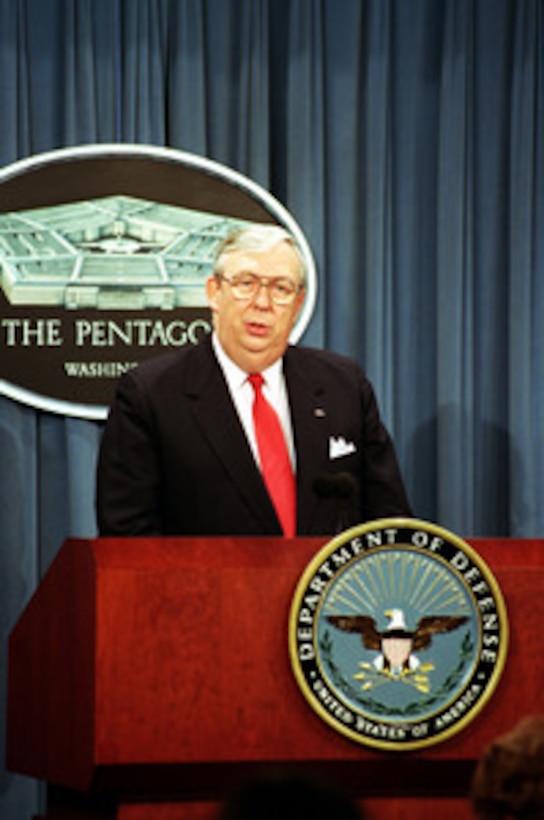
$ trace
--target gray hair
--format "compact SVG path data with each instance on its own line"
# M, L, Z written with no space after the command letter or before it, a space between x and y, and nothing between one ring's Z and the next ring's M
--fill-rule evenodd
M225 261L224 257L233 252L240 251L266 252L282 242L289 243L299 260L299 272L302 286L306 281L306 265L299 247L291 233L284 228L276 224L259 224L255 223L242 228L237 229L229 234L220 244L215 257L214 268L214 275L222 272Z

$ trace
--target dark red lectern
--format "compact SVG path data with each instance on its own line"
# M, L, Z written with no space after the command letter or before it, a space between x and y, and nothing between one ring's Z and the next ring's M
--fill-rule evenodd
M223 795L237 782L265 768L286 766L324 776L355 791L363 801L367 818L471 818L466 792L475 761L493 737L508 730L524 715L543 710L541 684L544 666L540 644L544 605L544 541L471 540L495 574L505 598L511 630L510 649L500 685L489 703L469 726L442 744L418 752L376 752L340 736L314 713L302 695L290 669L287 632L291 599L302 571L326 539L120 539L70 540L65 543L9 639L8 768L49 783L47 819L104 818L114 820L212 820Z

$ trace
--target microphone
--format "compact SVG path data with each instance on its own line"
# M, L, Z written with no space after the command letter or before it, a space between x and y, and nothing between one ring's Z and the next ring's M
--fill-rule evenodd
M355 491L356 485L356 480L351 474L344 472L339 473L323 473L318 475L314 480L313 486L315 491L319 498L324 499L332 498L337 500L337 520L335 529L335 533L340 533L349 526L349 517L347 513L347 503Z

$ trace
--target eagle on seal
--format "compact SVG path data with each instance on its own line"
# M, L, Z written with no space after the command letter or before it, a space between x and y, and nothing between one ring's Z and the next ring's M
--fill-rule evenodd
M397 675L416 670L420 663L414 652L426 649L430 646L435 635L447 633L456 629L469 619L465 616L451 616L447 615L425 616L421 618L415 630L411 631L407 629L403 610L395 608L385 613L389 620L387 627L381 633L377 628L375 619L367 615L331 615L326 618L333 626L343 631L360 634L364 647L369 650L377 650L379 654L374 661L374 665L377 670Z

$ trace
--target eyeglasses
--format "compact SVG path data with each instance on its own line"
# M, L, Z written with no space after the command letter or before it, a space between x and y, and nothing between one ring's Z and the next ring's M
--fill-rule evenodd
M234 298L241 301L248 301L256 297L262 287L266 288L271 299L274 304L282 306L287 305L292 303L298 292L302 291L302 286L296 284L289 279L285 278L278 278L266 279L250 273L241 273L228 278L220 274L216 274L216 278L225 281L230 287Z

